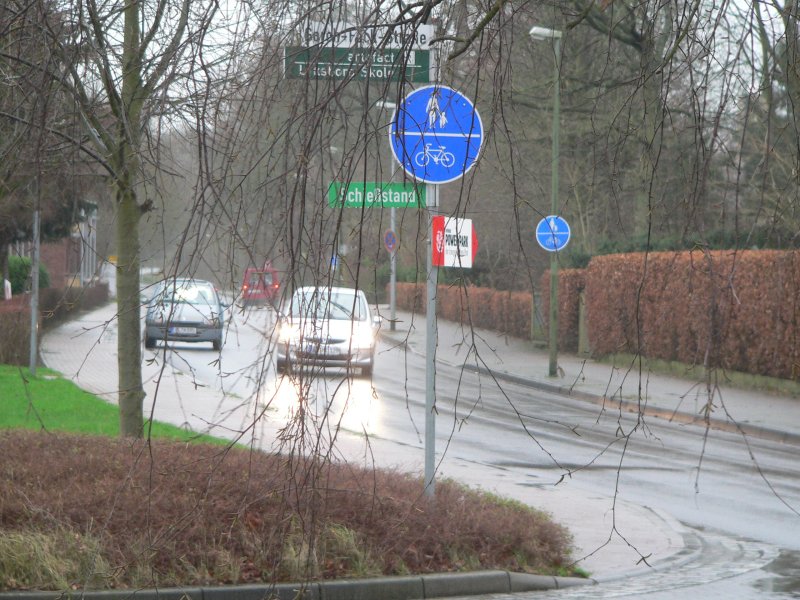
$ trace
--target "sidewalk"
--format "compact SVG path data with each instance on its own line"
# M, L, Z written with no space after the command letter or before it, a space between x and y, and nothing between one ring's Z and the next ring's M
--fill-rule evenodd
M559 377L549 377L549 349L536 347L528 341L482 329L471 330L469 326L438 319L436 360L571 397L633 412L642 411L645 415L683 423L705 424L704 412L710 407L709 426L714 429L743 432L752 436L800 445L800 398L785 397L765 392L743 390L722 383L713 395L713 403L708 404L709 395L699 367L695 379L648 373L645 366L640 374L638 362L622 368L564 353L558 355ZM424 355L426 346L426 317L396 310L396 330L392 332L386 323L380 333L406 345L410 350ZM388 320L390 312L387 304L379 307L381 316Z
M585 401L644 411L649 417L670 419L705 426L701 412L706 405L707 392L699 382L639 372L635 366L626 370L565 354L559 355L560 378L548 377L548 349L537 349L529 342L447 321L438 320L437 361L468 369L477 369L495 377L562 394ZM577 557L586 557L579 563L598 582L652 571L649 565L637 563L639 556L631 546L646 548L649 564L655 567L692 560L694 553L690 532L669 516L650 509L576 491L574 487L529 488L521 492L518 486L503 487L502 479L489 489L548 512L573 533ZM116 403L116 332L113 304L85 316L81 323L66 323L43 337L41 354L46 365L64 374L86 389ZM714 399L710 426L800 445L800 400L744 391L724 385ZM184 374L160 371L156 365L143 365L146 390L160 384L161 392L197 401L215 402L213 389L201 386ZM395 332L385 322L380 335L405 346L412 352L424 355L426 346L426 316L397 311ZM469 485L480 485L468 465L452 467L447 474ZM626 541L610 535L612 524L625 532ZM383 319L388 319L389 307L378 307ZM186 418L176 412L175 419Z

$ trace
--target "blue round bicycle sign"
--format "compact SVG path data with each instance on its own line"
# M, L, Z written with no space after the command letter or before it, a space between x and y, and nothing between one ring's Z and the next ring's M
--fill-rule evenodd
M545 250L551 252L556 252L562 250L568 243L571 235L570 228L566 220L556 215L552 215L544 218L538 223L536 230L536 239L540 246Z
M451 182L463 176L476 163L483 141L483 128L480 116L470 100L458 92L448 87L437 85L431 85L417 89L406 96L393 115L390 130L390 142L395 158L407 173L419 181L436 184Z

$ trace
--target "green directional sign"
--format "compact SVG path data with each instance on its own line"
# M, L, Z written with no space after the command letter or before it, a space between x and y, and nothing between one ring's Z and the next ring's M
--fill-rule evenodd
M425 187L406 183L354 182L347 184L340 182L332 182L328 194L329 207L372 207L376 206L404 208L418 208L425 207Z
M388 49L379 50L360 48L334 47L312 47L290 46L284 48L284 76L289 79L320 79L339 80L350 79L362 81L370 80L379 81L404 81L418 83L429 83L430 50Z

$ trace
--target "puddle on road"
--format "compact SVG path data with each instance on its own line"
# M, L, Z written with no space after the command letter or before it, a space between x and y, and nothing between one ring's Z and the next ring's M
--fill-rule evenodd
M788 598L800 598L800 552L796 551L781 550L779 557L763 568L765 572L774 574L774 576L760 579L753 584L758 591L784 595Z

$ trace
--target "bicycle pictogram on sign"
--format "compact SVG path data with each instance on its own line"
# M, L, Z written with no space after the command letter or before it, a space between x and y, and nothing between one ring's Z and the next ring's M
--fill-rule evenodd
M445 167L452 167L455 163L455 156L451 153L446 151L445 146L440 146L436 149L432 149L430 144L425 144L424 149L415 155L415 162L419 167L426 167L431 159L436 165L440 164Z

